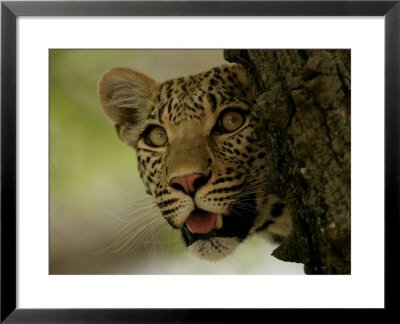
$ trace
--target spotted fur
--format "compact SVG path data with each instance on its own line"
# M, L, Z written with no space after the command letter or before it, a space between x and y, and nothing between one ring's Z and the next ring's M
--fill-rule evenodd
M183 240L190 251L201 258L213 260L219 259L229 254L244 240L250 235L258 234L278 240L283 239L290 232L292 224L286 206L277 196L266 193L263 188L265 160L266 152L253 136L254 118L250 111L254 101L254 95L251 90L244 71L240 65L225 65L200 74L175 79L159 84L143 74L124 68L114 68L104 74L99 83L99 98L104 111L114 124L121 141L135 149L137 154L139 172L147 191L155 200L163 217L172 227L181 231ZM186 223L189 216L196 209L212 213L223 215L223 227L204 234L191 232ZM202 182L198 184L195 193L189 193L171 184L171 179L192 174L203 174ZM226 111L237 111L243 116L243 123L237 130L230 132L221 131L219 124L221 117ZM164 146L154 147L148 143L148 134L155 127L161 127L166 133L167 141Z

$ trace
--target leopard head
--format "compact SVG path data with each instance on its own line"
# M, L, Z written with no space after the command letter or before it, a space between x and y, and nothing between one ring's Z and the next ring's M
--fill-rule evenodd
M164 218L172 227L181 231L183 240L190 252L204 259L217 260L231 253L244 239L257 230L265 221L264 216L259 212L266 199L262 187L265 152L253 136L254 118L250 111L254 101L254 95L250 87L243 67L239 65L225 65L200 74L171 80L159 84L147 76L126 68L114 68L104 74L99 83L98 93L101 104L105 113L115 125L120 140L136 150L140 175L148 193L154 198Z

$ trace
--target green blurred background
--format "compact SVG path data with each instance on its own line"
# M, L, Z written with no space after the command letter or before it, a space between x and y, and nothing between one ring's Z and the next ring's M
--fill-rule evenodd
M50 66L50 274L243 274L303 274L302 265L281 262L270 256L274 247L258 238L249 239L231 256L221 261L211 262L196 259L186 253L178 232L168 226L146 195L138 174L134 150L120 142L112 125L103 113L97 99L97 83L103 73L109 69L118 66L131 68L148 75L159 82L172 78L198 73L225 63L222 50L57 50L49 51Z

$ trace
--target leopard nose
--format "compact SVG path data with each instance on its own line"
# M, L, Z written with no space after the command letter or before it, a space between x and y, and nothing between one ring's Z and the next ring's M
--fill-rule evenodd
M193 195L200 187L207 183L209 177L201 173L195 173L185 176L180 176L174 177L169 181L169 185L174 188L184 192L189 195Z

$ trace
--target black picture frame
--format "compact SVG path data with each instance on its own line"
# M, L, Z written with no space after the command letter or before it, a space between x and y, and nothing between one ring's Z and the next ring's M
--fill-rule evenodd
M398 272L392 260L398 258L400 224L399 215L399 165L400 147L399 143L400 115L400 0L394 1L156 1L114 2L108 1L74 2L54 1L32 2L19 2L5 1L1 3L1 318L1 322L10 323L97 323L157 323L218 323L249 322L249 318L257 319L277 312L266 309L233 309L54 309L16 309L16 188L16 135L16 43L17 39L16 20L18 16L383 16L385 20L385 307L386 311L396 310L396 297L399 286Z

